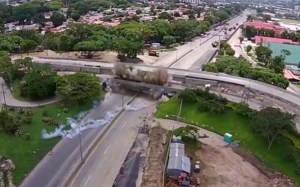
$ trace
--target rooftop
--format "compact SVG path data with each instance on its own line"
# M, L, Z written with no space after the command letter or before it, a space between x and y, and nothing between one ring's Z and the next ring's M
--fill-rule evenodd
M292 44L297 45L300 43L296 42L291 41L293 40L288 39L276 38L272 37L256 36L252 39L254 39L256 44L259 44L267 42L277 43L286 44Z
M247 26L251 26L256 28L263 29L275 30L277 32L282 32L286 29L283 27L278 25L272 24L274 23L265 22L257 20L255 20L251 22L247 22L243 25Z
M284 72L284 77L287 79L291 80L295 80L300 81L300 78L292 73L292 71L285 69Z

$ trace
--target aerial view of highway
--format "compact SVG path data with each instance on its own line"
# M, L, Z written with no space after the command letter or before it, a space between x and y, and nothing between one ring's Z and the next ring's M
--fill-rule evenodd
M168 1L115 1L93 0L68 1L54 0L44 2L15 0L0 1L0 178L0 187L203 187L239 186L248 187L296 187L300 185L300 73L299 52L300 48L299 19L299 7L296 1L287 5L275 0L257 3L249 1L218 1L210 2L194 0Z

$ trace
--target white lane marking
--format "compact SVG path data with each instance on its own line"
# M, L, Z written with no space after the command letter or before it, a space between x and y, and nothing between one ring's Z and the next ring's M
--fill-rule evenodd
M127 121L125 121L121 128L122 130L124 128L127 123Z
M107 152L110 147L110 145L105 149L104 154Z
M84 185L85 187L87 185L91 177L91 175L90 175Z

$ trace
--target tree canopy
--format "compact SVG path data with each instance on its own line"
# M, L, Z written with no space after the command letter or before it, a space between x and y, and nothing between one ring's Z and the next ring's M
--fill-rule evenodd
M276 139L285 132L288 132L295 131L295 127L294 118L295 116L289 113L283 112L279 109L278 108L266 107L268 108L264 108L257 113L254 118L253 124L253 128L255 132L262 136L267 138L269 144L267 150L269 150Z
M215 61L217 62L213 63L206 64L202 67L204 71L217 72L221 72L233 75L247 78L260 81L277 86L283 88L287 88L289 84L288 80L284 78L282 74L278 74L268 69L260 68L253 68L249 62L242 58L238 58L227 56L223 56L219 58Z
M58 77L57 82L57 89L58 95L62 96L63 99L68 102L75 102L80 104L81 103L92 100L100 96L102 92L99 80L99 78L93 75L84 73L76 73L69 75L65 75Z

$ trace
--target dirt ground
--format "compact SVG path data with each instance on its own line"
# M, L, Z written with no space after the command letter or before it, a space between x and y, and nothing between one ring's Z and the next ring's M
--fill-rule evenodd
M201 151L196 152L197 157L199 157L203 164L203 172L201 178L201 182L203 186L218 187L236 186L251 187L259 187L263 186L268 183L268 178L261 173L253 166L238 155L232 151L231 147L218 147L205 144L201 144Z
M29 56L30 57L51 58L70 59L85 60L89 60L105 62L110 62L114 63L115 62L119 62L119 60L117 57L117 53L112 51L96 52L94 55L93 59L85 59L81 57L81 53L77 51L75 52L61 52L61 53L49 50L44 50L46 51L22 54L13 54L12 57L13 59L22 58ZM147 52L145 50L145 53L137 56L139 58L135 59L127 59L126 63L127 62L134 63L144 63L150 65L154 65L158 58L157 57L149 56Z
M149 145L147 153L145 165L144 169L144 173L142 177L142 182L140 186L145 187L163 187L163 180L162 175L163 177L164 164L163 159L164 161L166 147L162 143L162 137L167 135L168 131L159 126L156 126L150 129L150 138Z
M197 159L201 160L202 166L202 170L200 174L194 175L196 177L200 177L201 182L201 186L206 187L226 187L230 186L239 187L274 187L272 186L280 187L290 187L294 186L289 179L282 176L275 178L270 178L265 175L253 165L234 151L227 143L223 141L223 137L215 133L208 131L204 129L200 129L199 134L201 136L208 136L208 138L202 138L198 140L201 142L201 149L195 152ZM176 123L175 121L160 119L155 119L162 127L169 130L182 126L187 125L182 123Z

